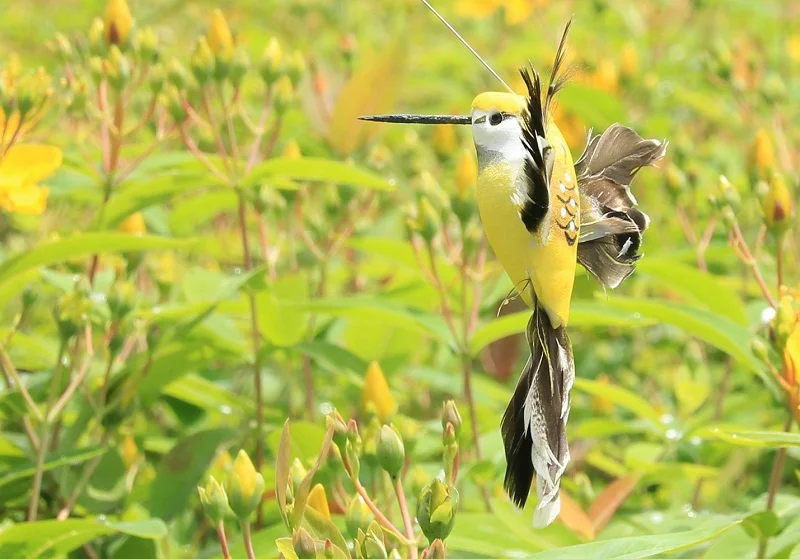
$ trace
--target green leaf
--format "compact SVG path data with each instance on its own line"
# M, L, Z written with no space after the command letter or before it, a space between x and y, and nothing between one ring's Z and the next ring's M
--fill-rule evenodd
M749 344L752 336L746 328L726 318L703 309L693 308L671 302L654 299L615 298L609 299L608 304L619 309L640 313L644 316L678 327L688 334L692 335L714 346L737 359L742 364L761 377L765 376L761 365L749 349Z
M148 509L152 515L168 520L173 518L185 509L188 500L194 497L197 486L201 484L203 477L213 462L220 447L231 440L235 433L230 429L215 429L195 433L180 440L160 461L156 469L156 474L150 490Z
M376 174L339 161L309 157L297 158L277 158L266 161L254 168L252 172L243 182L242 187L249 188L264 183L269 185L271 180L278 179L290 179L298 181L321 182L359 186L379 190L392 190L394 186Z
M330 539L335 546L341 548L342 550L347 549L347 542L339 529L331 520L312 508L306 508L303 520L303 525L315 539L323 540Z
M313 466L308 471L298 487L295 490L295 498L294 507L292 512L291 525L296 526L306 510L306 505L308 496L314 476L327 458L331 445L334 431L332 426L327 431L324 438L316 460Z
M741 526L744 531L753 538L758 539L763 539L772 537L779 531L780 525L780 520L774 512L770 511L760 511L749 516L744 519Z
M660 414L655 411L652 404L637 394L620 386L582 378L576 378L574 388L579 391L595 396L608 399L615 404L620 406L630 411L640 417L647 419L654 425L663 428Z
M183 200L172 211L169 216L169 226L174 235L189 235L199 230L216 216L228 212L235 212L238 206L238 195L231 189L226 190L215 190Z
M535 559L571 559L577 557L601 557L605 559L642 559L670 552L674 552L687 550L714 539L740 524L741 520L721 526L715 524L683 532L667 534L659 534L629 537L594 542L558 549L548 550L535 555Z
M767 431L753 430L743 427L719 424L706 426L693 432L691 436L716 439L738 446L765 448L781 448L800 447L800 433L796 433L777 431Z
M63 521L51 520L17 524L4 529L0 533L0 557L18 557L28 559L38 559L46 557L64 556L86 543L101 537L114 534L122 534L138 538L151 539L161 539L167 535L167 527L161 520L151 519L135 522L108 523L90 519L68 519Z
M561 91L559 95L559 103L570 113L578 117L586 126L602 130L615 122L625 122L626 112L623 103L616 97L606 92L587 85L581 84L576 82Z
M10 258L0 264L0 286L15 276L35 268L64 262L74 258L100 253L162 249L187 247L191 244L187 241L162 237L143 235L132 235L114 232L78 234L68 238L42 243L28 250Z
M637 266L637 273L646 275L653 281L660 284L667 292L677 292L683 297L719 315L727 318L740 325L747 325L745 309L741 299L734 289L725 284L725 278L718 277L701 271L694 267L683 264L674 260L646 258Z
M93 229L113 229L127 217L150 206L168 201L181 192L207 185L207 173L205 176L170 174L156 177L145 181L129 184L121 191L113 196L108 202L102 212L98 213Z
M278 550L282 555L286 559L298 559L298 557L294 550L293 546L293 542L291 537L284 537L276 540L275 544Z
M67 465L76 465L102 455L108 450L104 447L95 447L62 454L48 456L45 461L43 471L49 471L56 468ZM0 488L15 481L33 476L36 471L36 465L31 463L4 471L0 477Z

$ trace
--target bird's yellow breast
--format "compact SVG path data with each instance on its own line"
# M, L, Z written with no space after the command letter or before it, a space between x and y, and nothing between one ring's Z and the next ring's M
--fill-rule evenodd
M528 289L532 288L538 301L547 312L554 328L568 324L570 303L576 269L579 228L580 202L572 157L564 139L557 127L551 122L547 129L547 137L556 152L550 183L550 211L542 224L544 235L538 239L527 230L520 217L518 208L512 198L520 171L502 160L483 169L477 180L477 200L483 225L492 248L512 281L528 305L533 303Z

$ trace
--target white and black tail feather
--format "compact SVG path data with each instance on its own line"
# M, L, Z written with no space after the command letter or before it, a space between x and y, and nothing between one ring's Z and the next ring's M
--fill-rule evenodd
M531 354L520 377L513 396L504 414L501 428L507 464L504 482L504 488L518 508L525 506L535 473L538 502L534 515L534 527L546 527L558 516L560 509L559 487L561 477L570 459L566 435L566 427L570 410L570 394L575 378L574 361L570 342L564 327L553 328L544 309L537 303L528 324L526 334Z
M665 155L668 142L651 139L645 140L630 128L615 123L601 135L593 136L590 131L585 151L575 164L578 185L581 195L581 227L578 250L578 261L605 287L615 288L634 271L636 263L642 256L639 251L643 234L649 224L648 216L636 208L637 201L630 190L630 185L641 167L652 165Z

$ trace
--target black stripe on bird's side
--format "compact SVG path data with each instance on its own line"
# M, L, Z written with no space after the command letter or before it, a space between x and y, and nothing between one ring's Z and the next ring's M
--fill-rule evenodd
M523 125L522 138L523 145L530 157L525 159L523 166L523 170L526 187L526 196L520 209L520 216L527 230L532 233L536 232L546 216L550 206L550 196L545 161L546 155L545 150L553 149L543 141L541 145L539 139L545 140L545 128L543 112L541 101L541 85L538 73L531 67L520 69L521 75L526 85L528 91L526 108L522 116Z

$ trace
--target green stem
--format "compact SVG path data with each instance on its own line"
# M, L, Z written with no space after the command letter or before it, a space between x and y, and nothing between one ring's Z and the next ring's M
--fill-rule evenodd
M406 537L409 543L409 559L417 559L418 555L418 550L414 533L414 529L403 487L402 482L399 476L395 476L393 480L396 494L404 525Z
M766 511L772 511L774 507L776 496L780 486L784 470L784 466L787 450L785 447L779 449L776 455L770 478L766 508ZM759 543L757 559L764 559L766 556L769 538L762 538ZM784 426L784 432L789 432L793 421L793 415L790 413Z
M243 539L248 559L257 559L253 548L252 540L251 531L250 525L248 521L244 521L241 523L242 529Z

